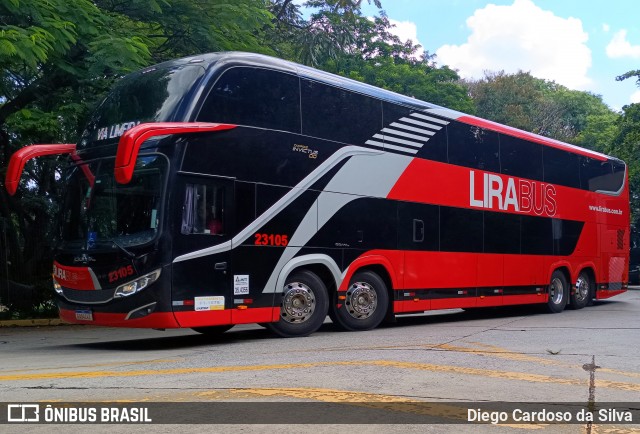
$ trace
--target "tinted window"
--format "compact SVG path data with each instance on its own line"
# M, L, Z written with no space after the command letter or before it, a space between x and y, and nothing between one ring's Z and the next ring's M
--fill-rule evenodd
M256 199L256 184L253 183L241 182L236 181L235 186L235 196L236 218L236 227L241 230L251 223L255 219Z
M616 162L612 162L613 168L613 175L609 186L610 190L608 191L618 191L623 186L626 168L625 164Z
M441 207L440 214L440 223L441 231L440 235L442 251L459 252L483 252L483 212L474 210L455 208Z
M300 132L299 93L299 80L297 76L264 69L243 67L229 69L216 81L198 115L198 121L229 123L296 132Z
M159 122L172 121L181 103L188 98L191 89L204 73L204 67L191 65L183 65L170 68L158 69L152 68L131 74L117 83L107 97L101 104L93 115L84 132L79 143L79 148L90 146L95 142L102 146L106 140L117 140L125 131L142 122Z
M553 253L552 236L552 219L539 217L525 216L521 216L521 254L544 254L549 255Z
M581 233L584 223L582 222L556 219L552 219L554 254L557 255L567 256L572 254L575 249Z
M398 232L399 242L399 248L403 250L412 250L435 251L439 250L439 207L435 205L422 204L416 203L399 202L398 208L399 222Z
M226 233L225 187L214 182L208 182L201 184L186 184L186 187L182 211L181 234L193 234L222 235Z
M624 172L625 168L624 164L618 163L614 163L610 161L602 161L590 158L583 157L581 160L580 172L581 174L582 188L592 191L603 191L616 192L621 188L624 180Z
M302 130L303 134L350 144L363 144L382 128L382 109L380 101L363 95L347 91L310 80L302 80Z
M447 126L448 144L448 157L449 163L477 169L500 173L499 147L499 140L498 133L485 129L456 122L452 122Z
M543 147L544 171L544 181L548 183L557 184L575 188L580 188L580 171L579 156L575 154L551 147Z
M543 175L542 168L542 146L538 144L530 142L514 137L506 135L500 135L500 156L502 173L506 175L536 180L541 180Z
M520 223L521 219L519 215L493 212L485 212L484 219L484 253L497 253L520 254Z

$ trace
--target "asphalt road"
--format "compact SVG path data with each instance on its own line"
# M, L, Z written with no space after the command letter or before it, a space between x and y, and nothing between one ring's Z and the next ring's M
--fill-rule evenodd
M284 411L296 413L296 402L374 405L410 401L437 403L447 410L474 408L488 401L535 402L585 402L590 398L596 402L640 402L640 291L634 290L576 312L568 310L560 314L545 314L533 306L472 313L454 310L400 318L396 324L365 332L340 332L329 322L309 338L280 339L258 326L238 326L216 339L185 330L158 331L69 326L30 328L0 328L0 401L25 402L63 401L86 402L111 401L174 402L287 402ZM640 420L637 425L603 424L565 425L349 425L359 432L457 432L542 430L546 432L640 432ZM301 432L300 426L290 425L223 425L216 432ZM47 432L64 427L35 425L6 427L15 432ZM335 425L315 425L304 430L334 432ZM153 432L176 432L174 425L154 425ZM121 432L149 432L150 427L128 426ZM114 425L92 425L91 431L114 431ZM85 432L86 426L65 427L65 432ZM203 425L190 425L190 432L210 431ZM325 424L340 424L340 419L327 418Z

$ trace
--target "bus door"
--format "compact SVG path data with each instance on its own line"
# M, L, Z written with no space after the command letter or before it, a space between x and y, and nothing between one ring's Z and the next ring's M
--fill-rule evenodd
M175 316L189 318L189 326L201 326L214 325L228 322L222 311L233 307L232 286L231 241L234 229L233 203L234 189L234 179L178 174L175 184L171 187L172 195L170 199L173 209L172 234L173 263L172 282L172 301L175 312L191 312L191 314Z

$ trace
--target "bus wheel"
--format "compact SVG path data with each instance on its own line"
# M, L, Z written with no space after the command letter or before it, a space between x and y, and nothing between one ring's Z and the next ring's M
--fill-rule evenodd
M275 333L283 337L293 337L306 336L318 330L326 318L328 309L328 293L325 284L315 273L307 270L295 271L288 277L283 289L283 293L281 305L280 318L278 322L265 324L267 327Z
M232 328L235 325L220 325L216 326L196 327L191 329L204 335L213 336L217 336L222 334Z
M586 306L590 299L592 295L591 284L589 276L585 272L581 272L576 282L576 287L575 291L570 296L570 302L569 307L576 310L581 309Z
M552 313L559 313L563 311L567 303L569 290L567 280L563 272L556 269L552 275L551 281L549 287L549 298L547 304L548 311Z
M340 308L337 307L338 303L333 304L333 314L339 326L344 329L354 331L369 330L378 326L382 321L386 315L389 299L387 288L384 282L376 273L369 271L363 271L355 274L352 278L349 286L346 292L344 300L340 300Z

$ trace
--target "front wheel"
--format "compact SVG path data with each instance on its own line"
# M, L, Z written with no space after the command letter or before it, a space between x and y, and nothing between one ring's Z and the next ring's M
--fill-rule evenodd
M375 328L381 323L385 316L387 311L389 300L387 288L384 282L376 273L369 271L363 271L354 274L348 287L343 299L335 300L332 309L333 313L331 317L343 329L354 331L369 330Z
M567 280L563 272L556 269L552 275L551 281L549 285L549 298L547 304L548 311L552 313L559 313L563 311L567 304L569 290Z
M581 309L587 305L589 301L592 297L592 287L591 280L586 272L581 272L576 282L576 286L575 291L572 291L570 298L570 302L569 307L576 310Z
M325 320L328 310L328 294L326 286L316 274L307 270L295 271L287 279L283 289L280 316L279 322L265 324L265 326L275 333L283 337L295 337L306 336L318 330Z

